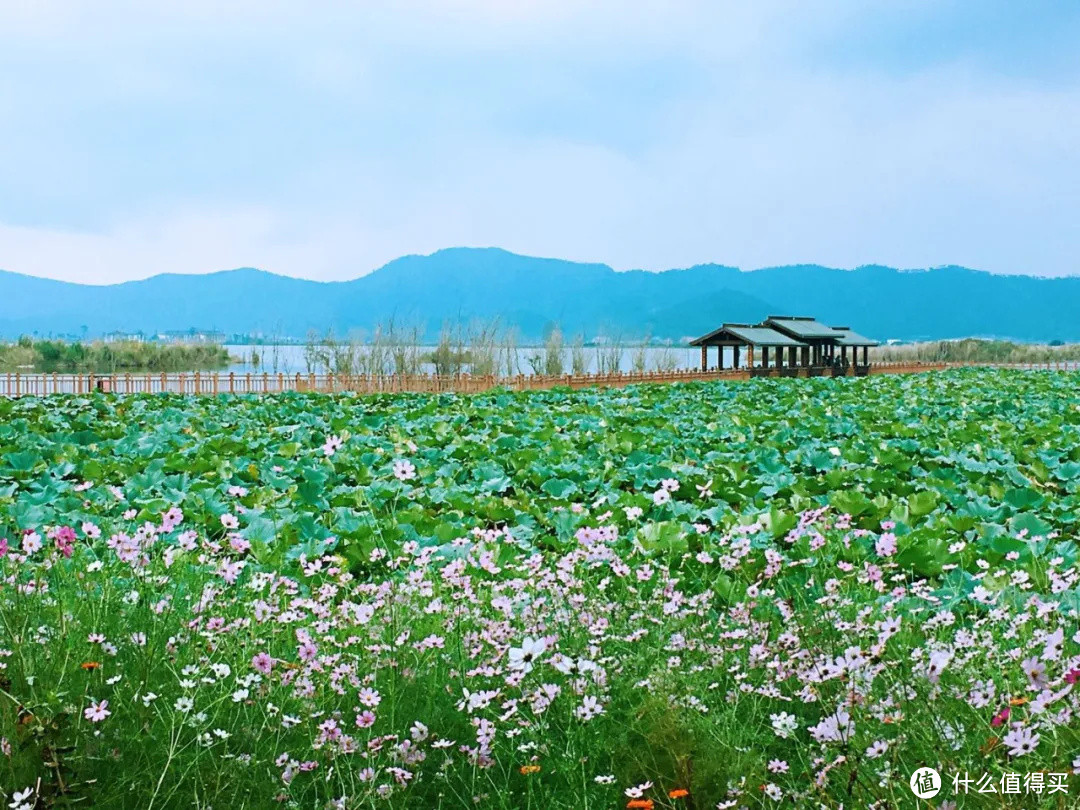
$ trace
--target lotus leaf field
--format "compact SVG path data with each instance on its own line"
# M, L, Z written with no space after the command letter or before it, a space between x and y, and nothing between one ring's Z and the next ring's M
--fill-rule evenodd
M783 379L485 395L75 396L0 401L0 788L10 808L690 808L1074 807L1080 799L1080 605L1077 535L1080 524L1080 379L1075 373L969 370L855 379ZM935 799L915 799L908 778L921 766L935 767L945 783Z

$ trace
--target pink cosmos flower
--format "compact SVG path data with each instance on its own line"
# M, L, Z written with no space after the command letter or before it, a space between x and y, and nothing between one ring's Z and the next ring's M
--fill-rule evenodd
M245 553L251 549L251 543L240 535L232 535L229 539L230 547L235 551L239 553Z
M219 572L225 581L230 584L235 584L245 566L244 560L234 561L229 561L223 561L220 567Z
M96 704L92 703L89 707L84 710L84 717L91 722L101 722L112 713L107 709L109 702L108 700L103 700Z
M361 704L371 708L377 707L381 700L381 697L377 691L369 687L365 687L359 691L358 698Z
M72 557L76 537L74 530L70 527L66 526L62 526L57 529L55 533L54 540L56 546L66 559Z
M31 555L38 551L42 546L41 537L35 532L28 530L24 534L22 545L23 550L26 555Z
M270 675L272 670L273 660L267 652L259 652L252 658L251 665L255 670L265 675Z
M888 557L894 555L897 550L896 536L890 532L886 532L879 537L875 544L875 550L879 556Z
M366 710L357 715L356 722L357 727L362 728L369 728L376 722L376 716L373 712Z
M398 480L402 481L413 480L416 476L416 470L414 465L409 461L405 459L398 459L393 464L393 474Z
M179 507L173 506L162 515L162 520L161 531L166 533L170 532L183 521L183 514Z

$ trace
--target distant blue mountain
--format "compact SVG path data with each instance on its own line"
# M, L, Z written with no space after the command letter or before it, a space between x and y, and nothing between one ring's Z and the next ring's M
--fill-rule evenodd
M331 328L340 335L390 321L423 328L431 339L444 323L499 318L504 325L517 325L523 338L536 340L554 323L567 335L680 338L706 333L725 321L755 321L771 314L808 314L880 339L936 339L981 336L1033 341L1080 341L1080 277L1051 279L999 275L958 267L906 271L874 265L845 271L808 264L746 271L714 264L661 272L617 272L604 265L520 256L500 249L453 248L425 256L404 256L369 274L348 282L317 282L281 276L249 268L199 275L159 275L144 280L104 286L74 284L0 271L0 336L71 334L100 335L118 330L151 333L188 328L297 337Z

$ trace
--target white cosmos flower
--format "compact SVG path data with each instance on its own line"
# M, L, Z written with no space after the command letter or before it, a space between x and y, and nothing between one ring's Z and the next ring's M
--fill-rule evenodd
M521 647L511 647L508 656L508 665L510 669L527 672L532 669L532 665L546 650L546 644L543 639L535 639L531 637L525 637Z

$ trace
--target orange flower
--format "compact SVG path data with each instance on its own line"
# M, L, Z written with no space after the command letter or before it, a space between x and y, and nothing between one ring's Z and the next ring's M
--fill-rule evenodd
M100 663L93 661L89 661L81 664L81 668L85 670L95 670L101 667Z
M689 795L689 790L681 788L677 788L669 791L668 796L673 799L683 798Z
M653 800L645 798L647 799L631 799L626 805L628 809L636 808L639 810L653 810L654 805Z
M534 764L527 765L520 766L520 773L524 775L528 775L542 771L541 770L541 766Z
M1026 704L1030 701L1026 698L1014 698L1009 700L1009 704L1014 707L1021 706Z

